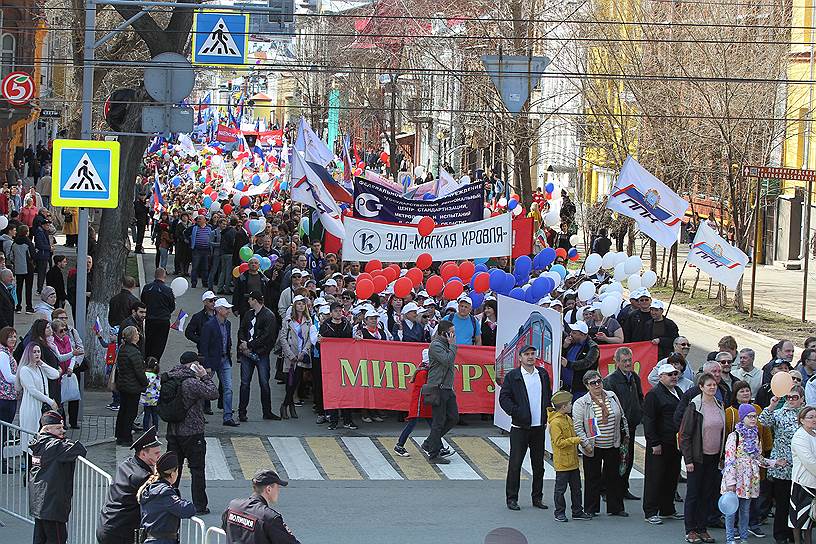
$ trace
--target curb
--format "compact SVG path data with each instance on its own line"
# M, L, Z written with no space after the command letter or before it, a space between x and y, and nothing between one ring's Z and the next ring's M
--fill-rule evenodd
M772 346L776 344L778 340L756 332L728 323L713 318L687 309L679 305L672 305L672 309L684 319L693 320L710 326L714 329L718 330L736 337L748 338L751 344L759 344L769 349Z

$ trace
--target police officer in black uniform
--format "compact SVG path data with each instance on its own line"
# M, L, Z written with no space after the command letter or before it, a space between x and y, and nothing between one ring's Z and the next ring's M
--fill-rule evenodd
M97 544L133 544L141 519L140 509L137 499L137 492L153 472L156 464L161 455L161 443L157 438L157 429L153 426L132 443L131 447L136 453L123 461L118 465L109 490L107 501L101 512L100 521L96 534Z
M269 506L277 502L281 486L287 486L288 482L280 479L277 473L271 470L257 472L252 481L254 494L247 499L232 499L222 516L222 527L227 536L227 544L299 544L298 540L291 532L279 513Z
M28 488L30 513L34 520L33 544L65 544L67 540L67 522L71 511L73 491L75 463L78 457L86 455L86 449L81 443L66 440L62 417L58 412L48 411L42 415L40 422L41 430L29 445L32 454Z

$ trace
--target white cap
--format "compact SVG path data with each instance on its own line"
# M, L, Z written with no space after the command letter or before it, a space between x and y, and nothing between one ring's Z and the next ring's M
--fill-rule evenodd
M551 300L550 304L551 308L553 306L559 306L563 308L563 304L561 300L557 298Z
M329 314L330 312L330 310L328 306L324 305L325 306L321 306L318 311L319 314Z
M204 301L211 299L215 299L217 298L216 294L212 291L208 290L209 291L205 291L202 295L201 300Z
M467 302L467 303L472 305L472 301L469 296L463 293L457 299L457 303L460 302Z
M664 363L658 367L658 375L663 374L667 374L672 373L677 371L677 370L672 364L668 363Z
M216 300L214 307L217 308L231 308L234 307L230 304L228 302L225 298L220 298Z
M331 278L343 278L343 274L339 272L334 272L336 273L332 274Z
M429 295L426 290L422 290L415 296L419 297L428 298L429 296Z
M649 291L645 288L642 288L638 290L638 298L647 297L652 298L652 297Z
M429 362L429 348L428 350L427 348L422 350L422 362L426 362L425 363Z
M581 332L585 334L588 334L588 328L585 322L581 321L579 321L573 324L569 324L570 329L573 331L577 331Z
M438 304L437 303L433 298L429 297L423 302L423 306L435 306Z
M305 301L306 299L307 298L302 295L298 295L293 298L292 303L293 304L300 301Z
M540 299L538 303L540 305L548 305L552 302L552 298L548 295Z
M337 282L333 279L329 279L324 282L324 287L333 286L337 287Z
M650 308L653 308L663 310L665 309L665 306L663 302L659 300L655 299L651 302Z
M410 302L403 307L401 311L402 315L406 315L408 313L412 311L419 311L419 309L418 305L413 302Z
M497 300L495 296L491 294L490 294L486 296L484 300L487 301L491 301L489 300L495 301Z
M456 301L451 301L449 302L448 302L445 308L446 311L451 309L456 310L458 309L458 305Z
M301 270L297 268L293 268L290 275L292 276L297 275L302 276L305 274L304 271Z
M372 309L368 309L365 314L365 318L374 317L378 318L380 317L379 313L376 310Z
M323 297L319 297L314 300L313 305L316 306L326 305L328 304L327 300Z

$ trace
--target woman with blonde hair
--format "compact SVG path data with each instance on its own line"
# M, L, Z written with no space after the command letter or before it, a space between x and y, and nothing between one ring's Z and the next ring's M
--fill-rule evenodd
M140 505L141 517L140 531L144 531L144 536L139 542L154 544L175 544L179 542L178 534L181 520L193 517L196 512L195 505L190 501L183 499L175 486L178 478L178 461L177 454L172 451L168 451L159 458L153 472L137 492L137 499Z
M311 337L312 319L309 313L305 297L301 295L296 295L293 300L289 314L283 321L277 342L281 348L283 356L283 371L286 376L286 391L284 400L281 406L281 419L298 418L295 408L294 396L302 379L304 369L308 369L312 367L310 354L312 345Z
M59 403L48 396L48 380L57 380L60 375L59 370L51 367L43 362L41 346L34 342L29 342L23 352L16 376L17 385L23 392L19 419L20 427L31 433L20 433L22 450L26 450L31 437L39 431L41 414L48 410L59 411Z

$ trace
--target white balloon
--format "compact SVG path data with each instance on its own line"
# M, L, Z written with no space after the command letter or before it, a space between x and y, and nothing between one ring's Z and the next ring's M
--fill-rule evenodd
M212 204L209 209L210 212L213 213L217 212L221 209L221 205L219 201L215 200Z
M630 292L638 289L642 287L641 282L641 278L639 274L631 274L627 279L627 286Z
M239 191L234 195L232 199L233 203L235 206L239 206L240 204L241 197L243 196L243 193Z
M8 225L8 218L5 216L0 216L0 230L4 230Z
M544 275L549 276L555 283L555 287L557 288L562 284L563 280L561 276L558 272L551 271L547 271Z
M507 206L507 201L506 197L501 197L498 202L499 206L503 207Z
M545 224L551 227L555 227L559 225L560 221L560 216L556 211L552 210L544 215L542 219Z
M462 185L470 183L471 179L469 175L463 175L459 180L459 184Z
M570 236L569 241L572 247L577 247L578 244L580 240L579 236L576 234Z
M615 265L625 261L626 260L628 256L627 256L626 252L618 252L620 253L616 253L615 260Z
M619 263L615 265L614 270L613 279L618 282L622 282L626 278L626 274L624 264L626 263Z
M522 206L521 205L517 205L511 212L514 217L518 216L524 211Z
M647 270L647 271L643 273L641 281L642 287L649 288L653 287L657 281L657 276L655 272L651 270Z
M578 299L582 301L588 301L592 299L596 293L596 289L594 285L591 281L583 281L579 286L577 290Z
M424 166L419 165L414 168L414 174L417 179L422 178L425 176L425 170Z
M615 296L607 296L601 303L601 311L605 318L616 314L620 308L621 301L619 297Z
M615 281L609 284L608 285L607 290L610 292L617 292L620 294L624 293L623 292L623 286L621 282L619 281Z
M615 264L616 252L611 251L602 257L602 268L607 270L611 270L614 268Z
M643 265L641 257L635 255L627 258L625 262L625 270L627 275L639 273Z
M183 277L177 277L172 281L170 286L173 293L175 297L180 297L188 290L189 286L187 279Z
M484 216L483 214L484 219L489 219L492 215L492 213L490 209L486 208L484 208Z
M602 262L602 257L596 253L591 253L586 259L584 265L584 269L586 274L591 275L596 273L601 268Z

